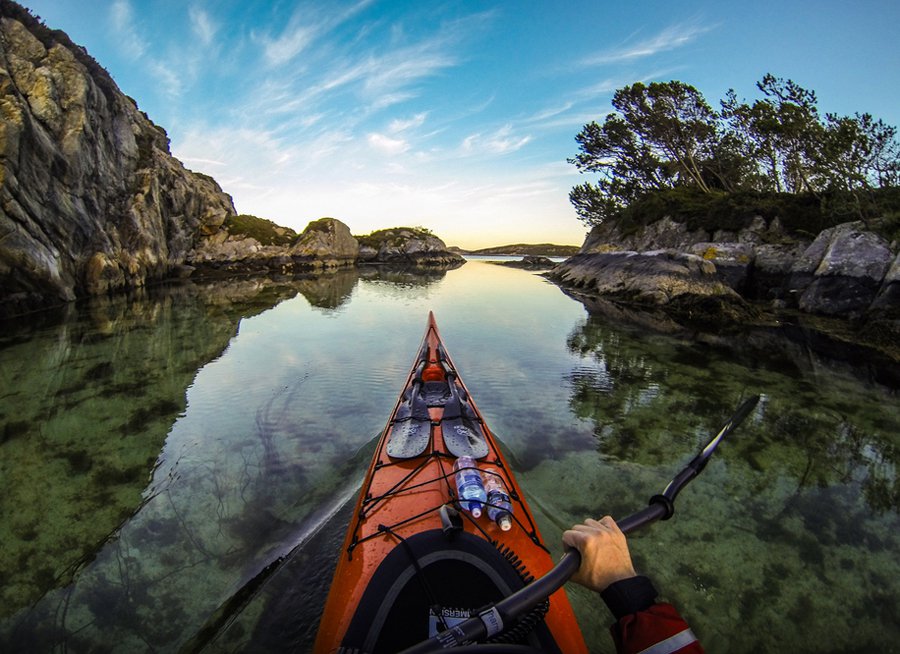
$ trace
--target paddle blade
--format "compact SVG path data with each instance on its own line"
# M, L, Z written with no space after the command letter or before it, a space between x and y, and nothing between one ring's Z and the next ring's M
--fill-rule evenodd
M386 451L391 458L406 459L421 455L427 448L431 439L431 421L411 418L392 424Z

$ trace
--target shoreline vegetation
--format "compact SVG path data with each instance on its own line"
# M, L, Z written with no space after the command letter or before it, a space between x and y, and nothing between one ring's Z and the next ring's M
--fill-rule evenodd
M679 81L632 84L617 90L605 120L587 124L576 137L580 152L568 162L596 179L573 187L569 198L580 218L591 230L579 254L552 270L549 277L568 290L632 308L643 307L697 328L731 330L762 321L780 321L790 315L842 322L841 336L900 359L900 158L897 129L866 113L845 116L819 112L816 94L793 81L767 74L757 84L760 98L741 101L731 89L714 109L696 88Z

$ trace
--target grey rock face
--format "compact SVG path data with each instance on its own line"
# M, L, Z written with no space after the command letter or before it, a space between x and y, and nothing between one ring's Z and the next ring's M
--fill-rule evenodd
M109 76L66 38L13 14L0 17L0 316L120 288L140 286L149 280L166 276L183 263L187 253L203 235L215 232L234 208L230 197L209 177L193 173L170 155L167 135L118 90Z
M792 291L800 295L799 305L802 310L813 313L856 317L863 314L874 301L894 258L889 245L885 240L873 233L864 231L861 223L847 223L822 231L792 267L790 285Z
M900 313L900 266L897 262L897 254L883 238L866 230L862 222L846 223L824 230L811 242L788 238L777 217L767 223L762 217L755 217L745 229L735 232L716 231L712 241L704 231L694 232L666 217L632 234L623 235L617 225L602 225L591 230L581 251L582 255L632 250L640 252L667 247L698 256L713 264L719 280L748 298L770 300L781 306L795 306L806 312L851 318L858 318L871 312L880 316ZM591 285L585 273L578 276L577 284ZM598 280L597 288L606 288L605 280Z
M315 258L340 263L354 263L359 255L359 242L352 235L348 226L341 221L331 218L324 218L309 224L303 233L289 251L292 256Z
M552 276L563 284L585 289L603 295L614 296L639 302L662 305L681 295L720 295L737 298L737 294L729 287L717 279L714 264L700 257L671 250L660 250L647 252L616 252L576 255L552 270Z

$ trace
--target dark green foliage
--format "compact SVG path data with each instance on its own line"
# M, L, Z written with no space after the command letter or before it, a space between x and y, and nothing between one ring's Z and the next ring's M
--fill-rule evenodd
M789 231L814 233L837 223L861 219L885 234L897 234L896 202L888 190L900 185L900 148L896 129L867 114L819 116L816 94L791 81L766 75L757 85L763 97L750 104L729 91L718 112L712 109L696 89L681 82L636 84L617 90L611 103L616 111L607 115L603 123L591 122L575 137L581 152L570 161L582 172L599 174L599 180L574 186L569 196L581 220L590 226L614 219L625 233L665 215L708 230L741 228L752 216L779 217Z
M242 235L254 238L263 245L289 245L295 241L297 234L291 229L279 226L270 220L260 218L250 215L241 214L226 218L225 225L230 235Z
M635 231L666 216L686 225L691 231L702 229L710 233L719 230L738 231L749 226L754 216L762 216L767 222L777 217L788 236L814 236L824 229L858 218L854 205L858 198L848 192L830 192L819 198L810 193L800 194L751 191L726 192L718 191L706 193L692 187L681 187L647 194L628 205L615 219L625 233ZM864 212L880 217L868 220L868 227L889 241L900 240L900 187L869 190L862 199ZM854 206L854 211L848 210L847 206Z

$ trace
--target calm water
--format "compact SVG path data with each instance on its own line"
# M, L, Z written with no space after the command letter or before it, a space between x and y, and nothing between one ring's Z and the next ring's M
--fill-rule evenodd
M316 280L244 281L203 288L189 285L83 307L55 326L5 327L0 338L0 650L5 652L306 651L311 643L353 500L378 433L386 420L420 340L428 311L433 309L451 353L493 430L500 435L551 545L557 545L562 529L589 516L622 516L644 505L749 393L763 393L759 407L680 498L676 517L631 537L636 564L683 611L710 652L900 652L899 392L861 379L861 370L826 360L777 335L759 332L727 342L661 336L596 316L535 274L474 261L457 270L425 277L385 272L348 272ZM608 615L597 597L576 587L569 591L592 651L609 653Z

